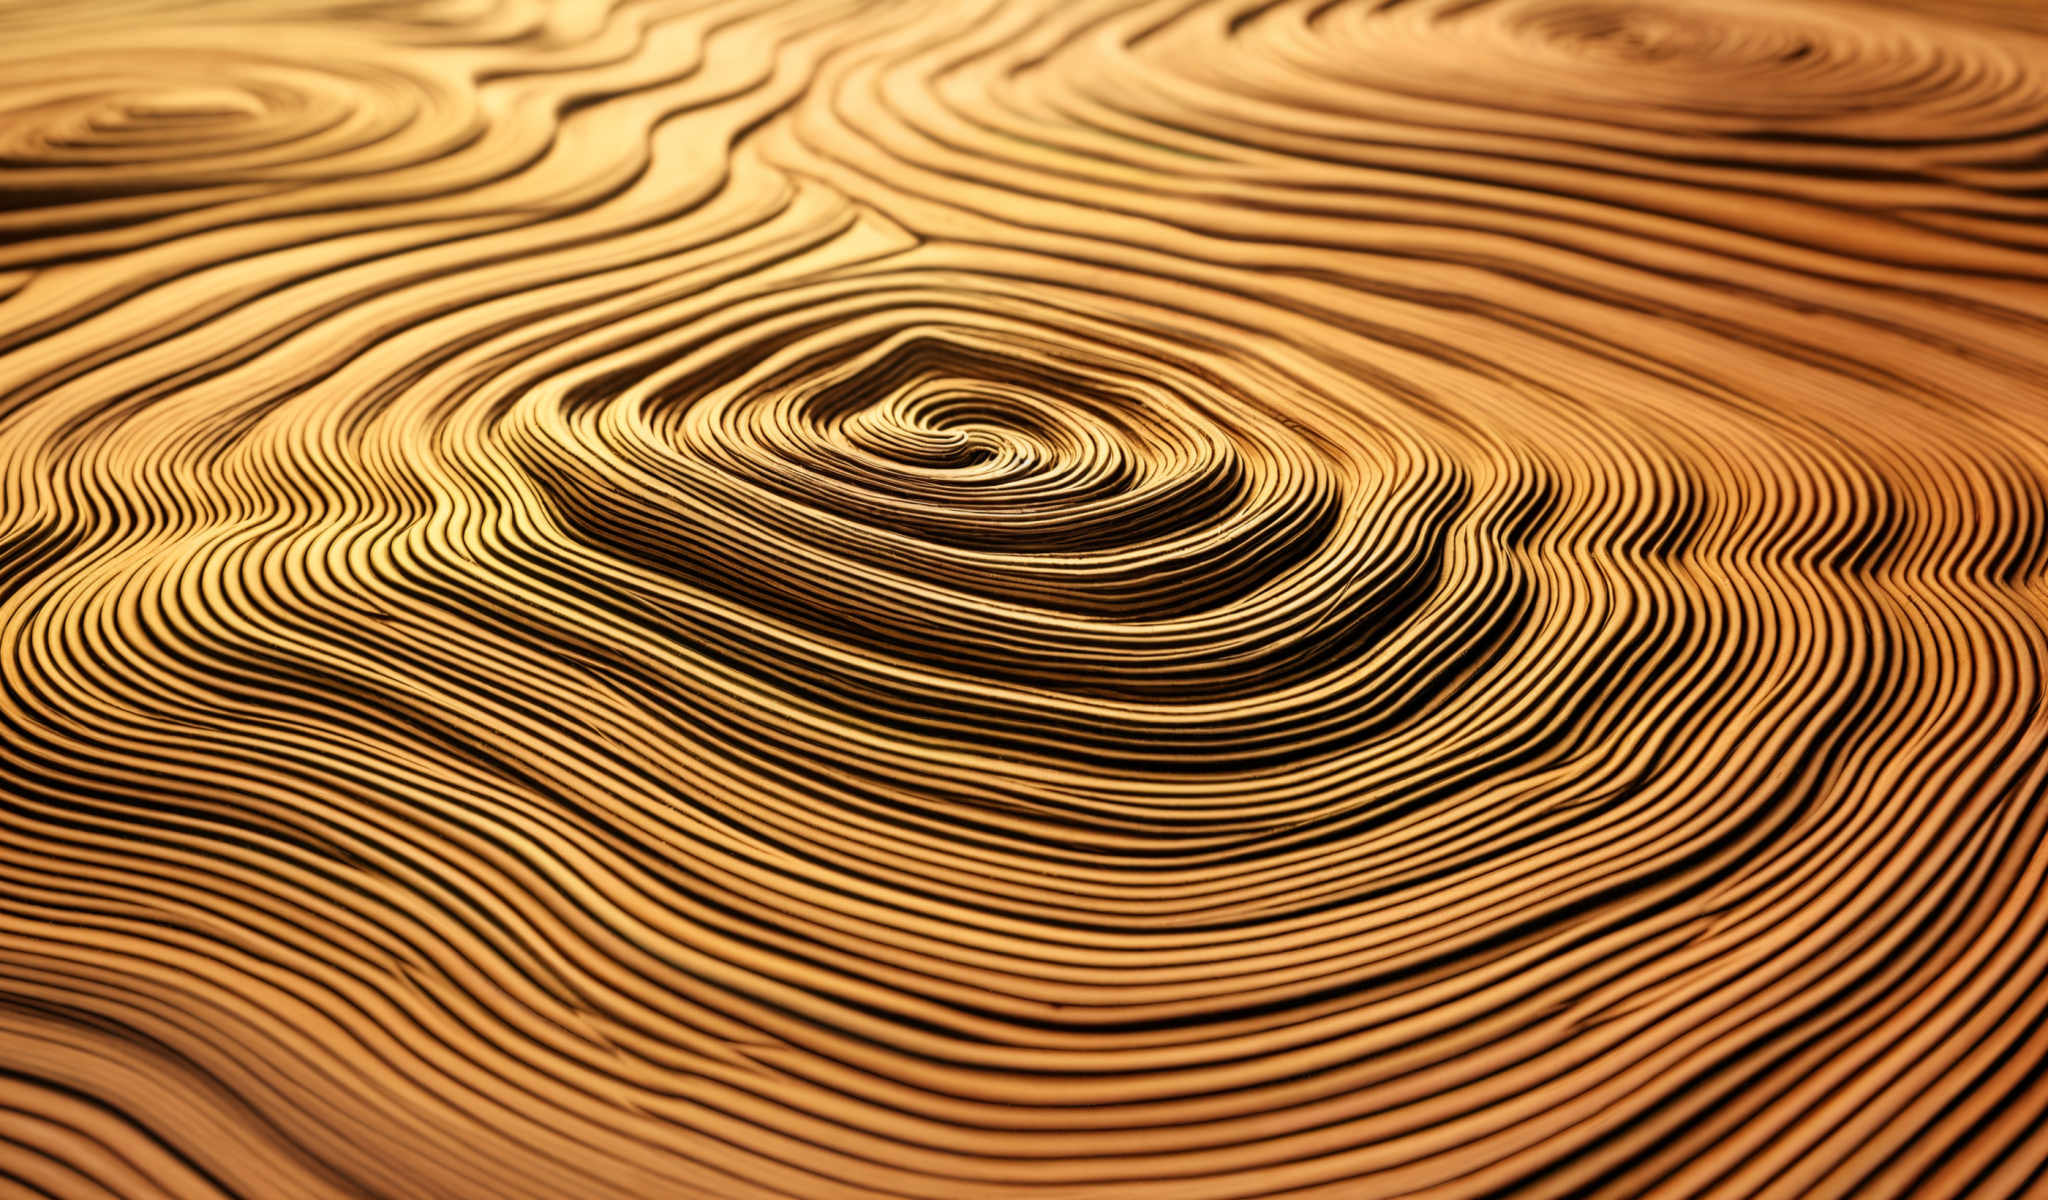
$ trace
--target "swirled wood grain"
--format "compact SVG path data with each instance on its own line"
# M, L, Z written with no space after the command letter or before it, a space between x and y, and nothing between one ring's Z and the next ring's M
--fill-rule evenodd
M695 1197L1192 1200L1262 1197L2013 1196L2048 1192L2048 714L2048 19L2025 0L419 0L0 0L0 1195L253 1200Z

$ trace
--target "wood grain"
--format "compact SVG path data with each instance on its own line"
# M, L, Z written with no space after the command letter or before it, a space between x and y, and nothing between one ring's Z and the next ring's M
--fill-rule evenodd
M1089 1200L2048 1195L2048 706L2048 12L2025 0L77 0L0 0L0 1196L196 1200L584 1200L737 1197Z

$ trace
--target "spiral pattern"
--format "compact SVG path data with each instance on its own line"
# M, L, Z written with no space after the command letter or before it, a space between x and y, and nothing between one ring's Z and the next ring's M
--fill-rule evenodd
M2020 0L1400 0L263 4L228 0L0 6L0 1194L86 1198L922 1197L937 1200L1241 1200L1254 1197L2026 1196L2048 1187L2048 397L2039 234L2048 30Z
M164 236L328 204L369 203L374 192L353 181L382 178L389 189L408 167L440 171L482 132L483 122L467 83L446 72L422 73L352 46L346 36L251 38L247 30L178 28L121 35L115 47L29 37L0 53L0 186L11 202L0 218L0 268L35 265L144 244Z

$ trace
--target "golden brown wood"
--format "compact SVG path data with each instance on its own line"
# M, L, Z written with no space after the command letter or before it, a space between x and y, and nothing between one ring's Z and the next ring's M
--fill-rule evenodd
M2027 0L364 0L0 1L0 1196L201 1200L605 1200L627 1197L1219 1200L1259 1197L1944 1197L2048 1194L2048 842L2048 11Z

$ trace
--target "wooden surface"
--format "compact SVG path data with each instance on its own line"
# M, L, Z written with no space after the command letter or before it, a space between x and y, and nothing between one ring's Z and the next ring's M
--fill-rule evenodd
M717 1197L1093 1200L2042 1195L2048 1151L2048 762L2048 10L2021 0L1371 0L1248 2L5 0L0 21L0 1196L196 1200L591 1200Z

